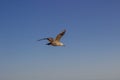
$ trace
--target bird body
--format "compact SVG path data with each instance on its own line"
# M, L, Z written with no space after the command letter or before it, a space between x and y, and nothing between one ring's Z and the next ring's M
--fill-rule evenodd
M53 46L63 46L64 44L62 42L54 41L50 44Z
M55 39L51 37L40 39L38 41L44 40L48 40L50 42L45 45L59 46L63 46L65 45L61 42L60 41L61 37L65 34L66 30L63 31L57 35Z

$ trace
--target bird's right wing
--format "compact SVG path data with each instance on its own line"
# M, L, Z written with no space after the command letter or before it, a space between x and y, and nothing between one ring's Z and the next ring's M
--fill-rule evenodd
M57 35L55 40L58 41L60 41L61 37L65 34L66 30L63 31Z

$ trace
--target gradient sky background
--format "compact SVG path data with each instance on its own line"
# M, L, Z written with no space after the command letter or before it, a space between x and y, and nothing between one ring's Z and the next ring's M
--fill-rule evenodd
M120 80L120 0L0 0L0 80ZM67 31L65 35L62 39L62 41L67 47L54 47L43 45L47 43L47 41L38 42L35 40L45 37L55 37L61 30L66 29Z

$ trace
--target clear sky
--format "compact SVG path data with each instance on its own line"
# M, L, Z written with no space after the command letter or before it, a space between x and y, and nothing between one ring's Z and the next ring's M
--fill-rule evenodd
M120 0L0 0L0 80L120 80ZM44 41L39 42L35 41L44 37L56 37L54 36L64 29L68 30L61 40L67 47L54 47L43 45L48 42Z

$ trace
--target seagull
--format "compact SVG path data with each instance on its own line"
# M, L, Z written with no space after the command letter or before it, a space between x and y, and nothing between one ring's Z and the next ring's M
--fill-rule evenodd
M64 34L65 34L66 30L64 30L58 34L55 39L51 37L45 38L43 38L36 41L47 40L49 41L50 42L45 45L59 46L66 46L61 42L60 41L60 40Z

